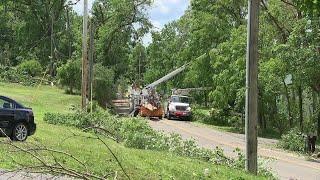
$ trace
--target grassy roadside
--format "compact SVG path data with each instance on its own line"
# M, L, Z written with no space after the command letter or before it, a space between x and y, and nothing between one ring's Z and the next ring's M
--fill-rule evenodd
M220 131L225 132L227 132L239 134L244 134L243 130L241 130L238 128L227 126L220 126L204 123L207 122L203 119L206 118L210 118L210 109L201 108L197 109L197 113L203 114L202 115L199 121L196 119L191 123L197 126L209 128ZM273 130L266 130L262 132L260 130L258 136L258 138L263 138L279 140L278 144L269 146L272 148L275 148L283 150L287 152L292 152L305 157L305 159L312 159L312 157L308 154L303 151L304 150L296 151L290 150L281 146L279 143L280 143L282 139L281 140L281 135L277 132ZM295 142L295 141L291 143L291 146L295 144L296 147L300 147L304 148L304 142L296 144L297 142ZM320 150L319 148L320 146L320 138L318 138L316 144L316 150L317 154ZM284 140L284 142L291 142L288 140ZM291 139L296 139L294 138L288 138Z
M222 126L210 124L206 123L207 119L210 119L210 109L206 108L198 107L198 109L196 109L198 115L200 119L194 119L194 121L192 123L199 126L206 127L221 131L226 132L234 133L239 134L244 134L244 126L243 124L243 128L228 126ZM258 131L259 134L258 135L259 137L273 139L277 139L277 140L281 138L281 135L277 132L273 130L266 130L262 131Z
M38 129L35 135L27 140L30 143L40 143L48 147L57 149L71 153L87 163L90 168L97 173L102 174L109 171L117 171L120 177L124 177L120 169L110 154L106 150L102 144L92 139L88 139L80 137L75 137L66 141L61 141L75 133L81 135L90 136L88 133L84 133L77 129L69 127L52 125L45 123L42 119L45 112L70 112L71 106L78 106L80 101L80 97L63 94L63 90L47 86L35 87L26 87L14 84L10 84L0 83L0 94L14 98L25 105L33 108L35 113ZM213 179L231 179L233 178L254 179L258 178L239 170L231 170L227 167L214 165L193 159L176 156L169 153L131 149L107 139L104 139L108 144L122 163L125 169L133 179L169 179L173 178L180 179L198 179L202 178ZM9 151L8 147L0 146L0 168L6 169L10 169L15 166L12 162L12 158L17 161L29 162L32 163L33 159L23 154ZM78 168L76 163L69 162L71 167ZM205 178L204 174L205 170L209 173ZM261 176L259 179L263 179Z

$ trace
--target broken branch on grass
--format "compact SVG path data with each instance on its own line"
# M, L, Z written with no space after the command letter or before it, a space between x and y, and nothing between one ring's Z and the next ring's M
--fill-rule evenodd
M108 179L113 173L108 173L101 176L95 174L90 172L85 162L83 162L78 158L70 153L59 150L48 148L43 145L33 144L29 143L30 148L23 147L15 143L0 129L2 133L6 135L8 141L0 141L0 143L5 144L14 149L13 153L14 152L20 152L24 153L28 155L38 162L35 165L31 166L24 164L19 163L12 158L13 163L20 167L14 170L10 171L6 171L1 174L12 173L13 177L14 176L19 173L25 172L28 174L36 173L37 174L42 174L44 173L64 175L70 177L82 179ZM92 136L88 135L88 136L81 135L73 133L73 135L66 138L62 141L64 142L68 139L76 137L82 137L88 139L93 139L98 141L103 144L116 161L126 177L130 179L124 168L119 160L115 154L105 141L98 135ZM76 170L67 166L63 163L59 161L58 155L71 159L83 167L85 171ZM105 136L109 137L112 133L105 129L100 127L90 127L89 129L93 129L105 132ZM46 156L41 153L49 153L51 158L53 159L51 163ZM117 176L117 173L114 174ZM111 140L115 140L115 138Z

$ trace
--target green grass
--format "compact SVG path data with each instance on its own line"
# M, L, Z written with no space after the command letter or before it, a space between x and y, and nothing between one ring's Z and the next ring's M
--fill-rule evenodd
M42 119L46 112L70 112L70 107L75 106L79 106L80 100L79 96L66 95L63 90L58 89L54 87L45 86L37 87L26 87L15 84L0 83L0 95L4 95L13 98L27 106L33 108L38 128L36 134L28 139L27 143L24 144L18 143L19 145L26 146L30 143L35 143L44 145L47 147L61 150L72 154L88 164L91 170L98 174L117 171L120 177L124 177L119 167L111 155L102 144L95 140L81 137L82 136L93 136L74 128L47 124ZM263 179L263 177L258 177L252 176L240 170L234 170L227 167L214 165L202 161L176 156L169 153L132 149L127 148L122 145L108 139L104 139L119 159L130 176L134 179L199 179L203 178L208 179L232 179L236 178L245 179ZM11 169L15 167L13 160L26 163L33 163L35 160L25 154L10 151L9 147L1 145L0 150L0 168L5 169ZM76 163L72 161L68 161L68 165L73 168L80 169L81 167ZM74 133L80 135L64 141L65 138L73 136ZM205 169L208 169L209 175L206 177L203 176Z
M230 132L234 133L243 134L243 132L236 128L228 126L220 126L208 124L204 123L200 121L196 121L192 122L193 124L205 127L208 127L213 129L222 131L226 132Z
M211 128L217 130L234 133L240 134L244 134L244 127L242 128L238 128L230 126L222 126L205 123L203 120L199 120L195 119L195 121L191 123L198 125ZM260 137L272 139L280 139L281 137L280 133L272 129L268 129L263 131L259 130L258 133L259 133L258 136ZM208 108L198 107L197 111L207 116L210 116L210 109Z

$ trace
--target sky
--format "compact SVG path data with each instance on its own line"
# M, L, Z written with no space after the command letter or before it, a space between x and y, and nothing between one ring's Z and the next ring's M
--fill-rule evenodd
M154 0L154 5L150 8L148 13L151 21L155 28L154 30L158 31L162 29L164 25L171 21L179 19L182 16L189 5L190 4L190 0ZM74 6L74 9L77 13L82 14L83 10L83 0L82 0ZM145 44L148 44L152 41L149 33L143 40ZM92 7L92 3L93 5L94 0L88 0L89 7L89 11Z

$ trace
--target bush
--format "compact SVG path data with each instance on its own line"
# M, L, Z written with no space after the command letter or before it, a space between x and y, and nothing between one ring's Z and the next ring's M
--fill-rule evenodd
M237 121L237 119L230 117L227 111L219 109L212 108L211 110L197 109L193 110L193 119L199 121L200 121L206 124L222 126L231 125L235 122L233 121Z
M103 66L102 64L96 64L94 68L94 72L95 76L94 81L94 96L97 100L100 106L105 108L107 103L111 102L111 101L115 96L115 91L116 93L114 80L115 74L113 70Z
M32 76L17 70L17 68L15 67L0 66L0 80L4 82L13 83L18 83L27 86L31 86L38 85L41 83L45 84L44 83L48 84L49 82L47 77L44 77L44 79L36 78L32 77Z
M78 90L80 90L81 86L81 77L82 79L81 70L81 61L72 59L73 60L70 60L65 64L59 68L58 69L57 75L61 85L66 87L68 88L67 92L73 94L75 89Z
M20 73L29 75L33 77L41 75L42 69L41 64L36 60L27 60L29 61L24 61L20 64L18 65L17 69Z
M211 121L210 112L207 110L202 109L198 108L193 108L192 113L192 120L195 121L199 121L205 123L207 123Z
M287 133L282 135L278 145L283 148L288 150L300 152L303 152L305 147L305 140L302 134L297 128L293 128Z
M230 119L229 112L226 110L212 108L210 112L211 118L211 120L214 125L218 125L223 126L230 125L229 122L229 117Z
M193 118L191 118L195 121L198 121L203 123L206 124L218 126L226 126L233 127L236 132L243 132L243 120L241 114L233 112L233 111L217 109L213 108L210 110L203 109L199 108L194 108L193 113Z

